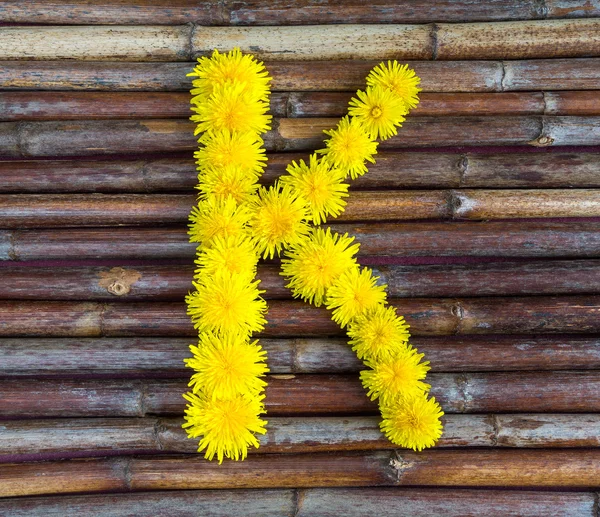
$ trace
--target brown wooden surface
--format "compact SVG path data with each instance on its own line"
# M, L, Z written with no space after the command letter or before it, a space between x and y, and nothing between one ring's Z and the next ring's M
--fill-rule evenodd
M175 512L183 517L196 517L199 512L208 517L238 517L240 505L248 514L266 517L311 517L317 514L326 517L337 517L341 512L350 517L363 517L365 512L409 514L415 517L428 517L442 513L450 517L475 517L484 514L494 517L536 517L550 513L557 517L595 517L594 493L532 490L501 490L424 488L369 488L355 488L244 490L188 490L92 495L17 498L0 500L0 509L8 512L16 517L33 516L62 517L65 511L75 514L90 512L109 512L116 517L129 517L132 513L140 517L151 517L169 512Z
M409 65L421 79L424 92L486 92L542 90L597 90L600 83L599 58L579 58L575 59L513 60L509 61L478 60L472 61L408 61ZM120 90L143 91L188 91L192 80L186 76L195 64L191 62L158 63L38 61L33 68L29 62L11 61L0 61L0 87L6 90L90 90L109 91ZM296 62L265 62L272 78L273 91L354 91L365 87L365 77L371 68L378 64L378 60L366 61L362 60L348 62L326 61Z
M186 390L187 378L176 380L40 380L33 383L24 383L19 378L0 381L1 409L4 417L17 418L115 417L129 417L151 415L182 415L186 404L181 394ZM596 371L581 372L536 372L432 373L427 377L432 386L431 391L447 413L531 412L532 407L541 412L591 413L600 411L600 374ZM269 377L265 401L267 410L271 416L288 415L377 414L377 404L368 399L356 375L275 375Z
M189 356L189 347L194 338L162 337L132 337L128 338L1 338L0 343L0 373L4 378L17 377L59 378L93 375L105 378L148 378L154 375L161 377L181 377L190 372L184 367L182 358ZM600 339L596 336L566 335L551 336L503 335L469 335L465 336L414 336L410 341L429 359L432 372L525 371L552 370L595 370L600 368ZM364 368L344 338L264 338L259 341L267 352L270 371L274 374L330 373L356 373Z
M499 154L464 152L404 152L383 150L377 154L377 163L371 166L369 173L353 181L350 188L354 190L360 189L477 188L600 188L600 154L592 152L515 153ZM172 191L185 191L189 194L198 180L194 163L187 158L174 156L167 158L128 160L22 160L0 162L0 192L7 193L77 192L133 192L146 193ZM286 165L293 160L306 159L306 153L271 153L262 181L269 184L285 172Z
M0 359L0 495L0 515L233 515L306 517L316 515L559 515L597 517L600 472L600 324L600 214L598 190L600 186L600 5L597 0L398 1L227 0L198 3L158 0L0 1L0 260ZM190 288L195 247L187 242L185 225L197 177L191 153L196 147L188 106L193 57L238 44L264 59L273 79L274 129L266 137L270 165L261 181L270 185L290 163L323 146L323 130L333 127L370 69L385 57L407 60L421 78L422 101L396 137L384 143L369 174L353 183L347 211L332 227L357 237L364 261L388 284L392 303L411 325L411 341L431 362L431 392L444 408L445 433L437 448L419 453L397 449L379 433L377 405L368 400L357 376L362 367L328 312L291 300L275 261L259 268L271 319L261 341L269 356L268 431L245 463L207 463L180 426L189 371L183 363L196 336L181 300Z
M64 120L150 118L188 118L190 114L190 95L186 93L146 92L143 95L127 92L0 92L0 121L23 120ZM510 115L545 114L552 115L600 115L596 91L578 91L562 92L551 92L461 93L425 93L421 95L419 104L411 113L411 117L430 116ZM341 117L347 114L348 102L355 96L355 92L277 92L270 96L270 112L273 116L294 118L309 117Z
M380 265L372 267L374 271L388 287L388 295L392 297L494 296L556 294L596 294L600 289L600 260L547 261L547 260L525 262L507 262L476 264L427 265ZM21 266L0 268L0 298L6 300L54 300L125 301L132 300L179 301L192 289L193 266L174 265L170 266L97 267L43 267ZM260 288L265 290L264 299L290 299L292 295L278 265L259 265Z
M424 0L400 1L380 0L367 4L354 0L329 0L317 3L280 0L266 3L255 0L235 1L205 1L196 6L184 1L146 0L91 0L75 2L71 0L55 0L51 1L31 0L26 3L6 0L0 3L0 22L29 23L35 18L37 23L60 24L166 24L195 23L205 25L215 24L252 25L351 23L404 23L457 22L487 20L518 20L572 17L591 17L600 15L600 7L596 1L570 0L546 0L543 5L531 0L502 0L487 4L460 1L440 0L433 3Z

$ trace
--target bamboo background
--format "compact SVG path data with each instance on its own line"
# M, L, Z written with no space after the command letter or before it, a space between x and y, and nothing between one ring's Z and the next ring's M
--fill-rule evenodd
M124 0L0 1L0 463L0 516L112 515L295 516L434 515L599 516L600 458L600 3L596 0L392 1ZM271 370L266 400L269 425L260 447L244 462L206 463L181 428L187 372L182 365L194 336L182 299L190 288L195 247L187 242L186 217L194 201L193 125L189 121L189 72L197 56L236 45L264 60L273 78L272 112L276 121L266 140L270 160L263 182L272 183L290 162L322 146L322 130L333 127L370 68L387 57L410 63L422 80L422 101L397 136L384 143L376 165L353 185L347 211L331 227L358 237L362 263L371 265L388 285L391 301L411 324L414 343L430 359L432 392L446 410L444 435L437 448L418 453L395 449L378 431L377 407L367 399L357 377L360 365L326 311L292 300L274 262L264 264L259 272L270 306L263 342Z

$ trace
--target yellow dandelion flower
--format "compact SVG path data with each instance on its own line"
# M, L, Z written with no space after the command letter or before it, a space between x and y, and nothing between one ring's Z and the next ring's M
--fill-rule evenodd
M429 361L420 362L424 355L419 353L409 345L396 349L392 354L382 357L377 362L365 361L366 365L373 369L361 371L360 377L364 387L368 391L367 395L373 400L379 398L382 404L392 403L397 397L409 397L417 395L430 389L430 385L423 382L429 369Z
M189 438L195 438L202 437L199 443L198 452L206 449L205 458L212 460L216 454L220 464L225 457L235 460L245 460L249 446L259 447L259 443L254 434L265 434L267 422L261 419L260 415L265 413L263 401L264 396L254 397L238 395L231 399L223 400L218 399L214 400L203 395L198 396L187 392L184 397L189 403L186 408L184 417L186 421L183 425Z
M246 206L237 204L234 199L230 197L224 200L211 197L199 202L197 206L193 207L189 217L190 223L189 233L191 242L201 243L205 246L209 246L212 240L218 236L224 237L244 235L247 222L250 216L250 212Z
M217 332L238 332L248 335L254 332L260 332L266 323L264 316L267 308L266 303L259 295L265 291L258 290L259 280L254 281L248 274L234 274L223 271L219 271L211 276L204 275L199 278L200 282L192 282L196 290L186 297L187 313L191 318L195 328L200 332L210 331Z
M193 154L200 171L215 169L231 166L237 167L246 173L258 176L263 173L267 160L265 149L261 146L265 143L256 133L222 130L220 131L210 131L203 134L199 140L201 147Z
M261 379L269 370L265 362L267 353L257 345L258 341L250 343L245 336L235 333L228 332L216 335L211 332L200 333L198 346L190 345L193 357L184 360L185 364L197 372L192 376L188 385L193 387L193 392L197 393L200 389L207 397L214 399L230 399L239 394L258 395L265 387L267 383Z
M326 161L335 167L341 169L349 174L353 180L366 173L367 169L365 162L376 163L373 157L377 152L377 147L378 143L371 139L369 135L358 119L346 116L339 123L335 130L326 130L323 132L331 138L325 141L327 147L316 151L317 153L324 154Z
M213 275L218 271L226 271L230 273L247 274L254 277L256 272L256 267L258 260L258 256L253 243L247 235L235 235L226 237L217 236L211 242L211 247L200 249L195 262L198 267L195 271L196 275Z
M311 154L308 165L301 159L297 164L294 160L287 168L287 175L280 177L280 184L288 185L302 196L309 204L309 214L312 221L317 225L325 222L327 216L336 217L344 211L346 202L343 198L348 196L348 184L343 182L346 176L346 171L331 166L326 160L317 158L316 154Z
M381 63L372 70L367 77L366 80L368 86L379 86L392 91L397 95L404 104L407 112L416 107L419 101L418 94L421 90L418 86L420 82L420 78L416 76L414 70L408 68L406 64L401 66L397 61L388 61L387 64Z
M403 317L397 315L395 308L378 304L375 308L358 317L349 324L347 334L351 338L349 342L359 359L377 361L401 347L405 347L410 336L407 325Z
M372 139L387 139L397 134L397 129L405 119L404 115L408 112L404 104L396 94L379 86L367 87L365 91L357 90L358 99L353 97L350 102L349 114L360 121L363 126Z
M332 319L342 327L347 326L352 320L373 309L379 304L385 303L386 299L385 285L377 286L376 281L379 277L373 277L371 269L365 268L361 269L357 266L345 271L328 290L326 294L327 309L333 310Z
M296 245L308 231L308 226L306 222L308 211L305 200L297 195L289 186L281 186L277 184L267 189L261 187L257 197L253 198L250 208L253 213L250 225L252 230L252 234L255 239L258 251L265 257L273 258L275 253L279 254L284 246Z
M199 182L196 188L200 191L200 199L205 199L212 196L218 199L225 200L230 196L239 204L246 200L259 188L254 174L247 174L243 169L232 165L221 168L204 170L199 176Z
M250 98L249 95L243 93L244 87L241 83L234 82L223 86L215 90L212 95L202 102L191 107L196 114L189 119L197 123L194 135L207 131L217 131L226 130L230 132L238 131L243 132L265 133L269 130L272 116L267 114L269 107L268 103Z
M299 244L286 252L286 257L282 261L282 274L291 280L286 286L292 289L293 295L318 306L322 305L328 288L339 278L342 273L356 266L355 256L359 248L359 244L352 244L354 237L350 237L346 234L342 235L336 233L332 234L330 229L324 230L320 228L316 228Z
M199 97L192 100L198 102L209 97L217 88L235 81L245 86L242 92L250 94L254 98L266 100L270 92L269 84L271 80L262 62L257 61L252 55L242 53L239 48L235 48L229 52L221 54L215 49L211 57L200 57L192 72L187 75L195 78L192 82L191 94Z
M380 406L383 419L380 425L381 430L390 441L397 445L419 451L434 445L442 434L443 428L441 417L445 414L433 397L429 399L422 393L415 396L399 400L388 406Z

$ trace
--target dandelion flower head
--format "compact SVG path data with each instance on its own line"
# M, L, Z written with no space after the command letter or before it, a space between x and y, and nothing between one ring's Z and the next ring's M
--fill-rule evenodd
M407 111L403 102L395 93L380 86L367 87L365 91L357 90L357 98L351 99L350 103L349 114L359 120L369 135L373 139L387 139L397 134L397 129L405 119L404 116Z
M200 332L210 331L217 332L238 332L246 335L263 330L266 321L264 317L267 308L266 303L259 295L265 291L259 291L257 287L260 281L253 281L249 275L231 273L224 271L219 271L211 276L201 276L198 282L192 282L196 290L186 297L187 313L191 318L195 328Z
M259 176L265 168L267 159L263 140L253 132L228 131L224 129L219 131L210 131L203 134L199 140L200 145L199 150L194 153L199 170L203 171L209 169L219 169L224 167L233 166L240 168L243 172Z
M397 315L394 307L379 304L374 308L359 316L349 324L348 329L349 342L359 359L376 361L400 347L405 347L410 336L407 325L403 317Z
M258 395L266 386L266 382L261 379L269 371L265 362L267 353L257 345L258 341L250 343L246 336L233 332L222 333L217 335L211 332L200 333L198 346L190 345L193 357L185 360L186 365L196 371L192 376L188 386L193 386L193 392L197 393L199 389L208 397L215 399L230 399L240 394Z
M357 267L355 257L359 248L359 244L353 244L354 238L347 235L332 234L330 229L315 228L308 237L286 252L286 257L282 261L282 275L291 280L287 286L292 289L293 295L317 306L322 305L327 290L346 270Z
M401 399L390 405L384 405L380 406L383 419L380 425L380 429L391 442L397 445L419 451L434 445L441 436L443 429L441 417L445 414L433 397L428 399L425 393Z
M348 196L348 184L343 182L347 175L346 171L332 166L325 159L319 159L316 155L312 154L307 165L302 159L297 164L294 160L287 168L287 174L280 178L281 185L288 185L301 195L309 204L309 217L317 225L325 222L327 216L336 217L343 212L346 205L344 198Z
M224 85L236 82L243 85L242 93L249 94L251 98L255 98L259 100L267 100L270 93L270 88L269 84L271 80L262 62L257 61L252 55L242 53L239 48L235 48L229 52L221 54L215 49L211 57L200 57L193 71L188 76L197 78L192 81L191 95L197 96L191 100L195 102L201 102L211 95L215 90Z
M324 154L326 161L336 167L346 171L354 179L366 173L367 169L365 162L376 163L373 157L377 151L377 142L374 141L357 118L346 116L340 121L335 129L323 131L331 138L325 140L326 148L318 150L317 153Z
M188 233L190 237L190 242L200 243L204 246L210 246L211 240L218 236L224 237L244 235L246 226L250 215L248 208L244 205L238 205L232 197L223 200L211 196L204 200L199 202L197 206L193 208L189 216L190 224Z
M384 357L375 362L368 361L364 363L373 369L362 371L360 375L363 385L368 392L367 395L373 400L379 398L382 404L390 403L399 397L408 397L417 395L430 389L430 385L423 382L429 369L429 361L421 362L424 354L420 354L408 344L406 347L397 348L394 353Z
M220 464L225 457L234 460L245 460L249 446L259 447L259 442L254 434L265 434L267 422L261 419L260 415L265 413L263 401L264 395L260 397L253 397L245 395L238 395L230 399L218 399L214 400L202 394L198 395L187 393L183 397L190 403L186 407L183 426L190 438L202 437L199 443L198 452L206 449L205 458L212 460L216 455Z
M385 303L386 299L385 285L376 286L377 277L373 277L372 272L367 268L361 269L357 266L344 271L328 290L326 296L327 309L333 310L332 319L342 327L346 327L352 320L373 309L379 304Z
M222 168L211 168L207 169L201 173L202 178L197 187L200 192L200 199L205 199L212 196L218 199L225 200L229 197L233 198L236 203L240 204L245 201L259 188L254 174L249 174L239 167L234 165L230 165Z
M367 77L366 80L368 86L380 86L395 93L404 104L407 112L416 107L419 101L418 94L421 90L418 86L421 80L415 74L414 70L408 68L408 65L401 65L396 61L388 61L387 64L381 63L372 70Z
M306 201L289 187L276 184L272 187L260 189L250 205L253 214L250 225L259 253L272 259L275 254L279 254L284 246L296 245L308 231L308 226L306 222L308 211Z
M210 247L204 247L200 248L195 264L199 267L195 270L196 275L213 275L220 271L226 271L230 273L247 274L251 276L255 276L258 257L254 245L249 236L243 235L234 235L225 237L218 236L213 239Z

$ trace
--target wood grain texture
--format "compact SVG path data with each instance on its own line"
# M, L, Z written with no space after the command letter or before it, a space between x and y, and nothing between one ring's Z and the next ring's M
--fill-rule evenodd
M196 23L204 25L220 24L243 25L256 25L350 23L402 23L459 22L485 20L519 20L560 17L588 17L600 15L600 8L596 2L553 0L547 0L543 7L535 1L498 0L488 4L466 1L437 1L433 4L427 1L395 2L380 0L366 4L355 0L312 2L281 0L265 3L254 0L217 2L213 1L194 5L180 1L116 0L75 2L71 0L55 0L48 2L32 0L25 4L17 1L3 1L0 5L0 22L27 23L34 18L40 23L71 24L171 24Z
M75 454L79 457L95 457L103 455L123 455L137 453L186 453L193 454L197 452L197 440L189 440L183 427L183 418L146 418L111 418L55 419L7 421L0 424L0 463L7 457L12 462L26 461L39 456L67 459ZM600 414L544 414L454 415L444 416L444 433L436 447L514 447L518 448L597 447L600 443ZM260 435L260 449L250 448L248 453L313 453L319 451L383 450L396 448L379 430L380 417L325 417L270 417L266 435Z
M189 373L182 360L190 355L188 347L194 338L176 338L136 337L130 338L4 338L0 340L0 372L3 377L79 378L91 375L111 379L123 378L182 377ZM600 338L593 336L563 335L559 336L512 336L485 335L481 336L449 336L437 337L415 336L410 341L430 362L431 372L525 371L558 370L600 370ZM355 373L365 368L343 338L263 338L259 342L268 355L269 368L272 374Z
M362 256L392 256L401 257L424 256L464 256L507 257L540 257L597 258L600 254L600 223L590 220L568 222L510 221L472 222L442 222L380 223L376 225L366 223L329 225L333 231L354 235L360 244ZM2 260L101 259L192 259L195 254L195 245L190 244L185 228L138 228L21 230L0 230L0 256Z
M491 92L533 90L595 90L600 83L599 58L580 58L576 59L514 60L508 61L411 61L407 63L420 76L424 92ZM0 61L0 87L6 90L29 90L70 91L74 90L109 91L189 91L191 79L185 76L193 69L194 63L103 62L64 61L37 61L34 68L26 61ZM362 61L345 62L330 61L292 62L268 62L264 64L273 78L272 87L274 91L353 91L364 88L366 75L379 61Z
M28 418L137 417L149 415L171 415L181 417L187 404L181 395L187 391L188 376L177 380L102 380L96 379L40 380L33 383L24 383L19 378L0 381L0 408L3 418L18 419ZM570 413L600 413L600 373L596 371L542 372L430 373L427 378L432 387L430 392L441 405L445 413L520 413L543 412ZM377 404L368 399L357 375L272 375L268 377L265 402L269 416L317 416L377 414Z
M483 264L419 265L402 266L396 265L383 265L373 266L374 273L386 284L388 296L401 298L420 297L545 295L558 294L594 294L600 291L600 260L586 260L552 261L541 261L487 263ZM149 266L125 267L77 266L63 267L0 267L0 298L6 300L123 301L180 301L191 290L195 266ZM279 265L260 264L257 277L261 280L260 288L265 290L264 299L292 299Z
M557 517L594 517L594 493L576 492L509 490L418 488L370 488L322 488L291 490L281 489L193 490L163 491L115 494L12 498L0 499L0 509L15 517L63 517L65 512L83 514L92 512L109 513L115 517L130 517L132 513L139 517L152 517L172 511L183 517L197 517L198 512L208 517L238 517L241 504L246 515L253 517L312 517L317 514L323 517L338 517L340 512L349 517L389 513L419 517L443 514L449 517L476 517L484 513L492 517L538 517L547 513Z
M129 92L0 92L0 121L23 120L77 120L159 118L188 118L190 114L190 95L182 92L146 92L142 95ZM430 116L512 115L548 114L553 115L600 115L596 91L575 91L563 92L550 92L461 93L422 93L419 104L411 113L411 117ZM353 92L274 92L270 97L270 112L273 116L294 118L311 117L340 117L346 115L349 101L357 94Z
M95 61L186 61L190 60L189 45L192 27L182 26L150 26L141 27L121 26L102 27L84 26L73 26L3 27L0 33L0 60L52 60L71 59Z
M567 333L586 334L599 332L600 326L597 316L600 304L600 296L541 297L456 298L410 298L389 300L405 318L414 336L481 334L548 334ZM153 303L114 303L106 304L87 302L1 301L0 306L5 318L0 329L1 337L92 337L96 336L117 337L190 337L196 335L182 303L157 302ZM273 300L269 308L269 321L261 335L268 337L342 335L341 330L331 319L328 309L310 306L302 302Z
M384 151L377 153L377 163L370 167L369 173L352 182L351 190L442 188L600 188L600 154L591 152L515 153L505 154ZM73 192L142 193L191 191L198 181L193 158L172 156L167 158L128 160L21 160L0 162L0 192L11 193ZM287 164L293 160L306 159L305 153L271 153L262 181L268 185L285 172Z
M587 57L600 55L600 19L588 20L548 20L504 22L492 23L487 22L466 24L441 24L437 25L435 54L437 59L519 59L536 58Z
M0 123L0 157L15 158L109 155L114 154L135 154L192 151L198 147L193 132L194 125L189 121L178 119L147 119L143 120L112 120L5 122ZM559 146L564 145L598 145L600 141L600 117L545 117L533 116L479 117L418 117L406 121L397 135L381 143L379 147L386 150L410 147L505 145ZM335 128L339 119L323 118L284 118L274 120L274 129L265 135L265 148L269 151L311 151L323 146L323 130Z

